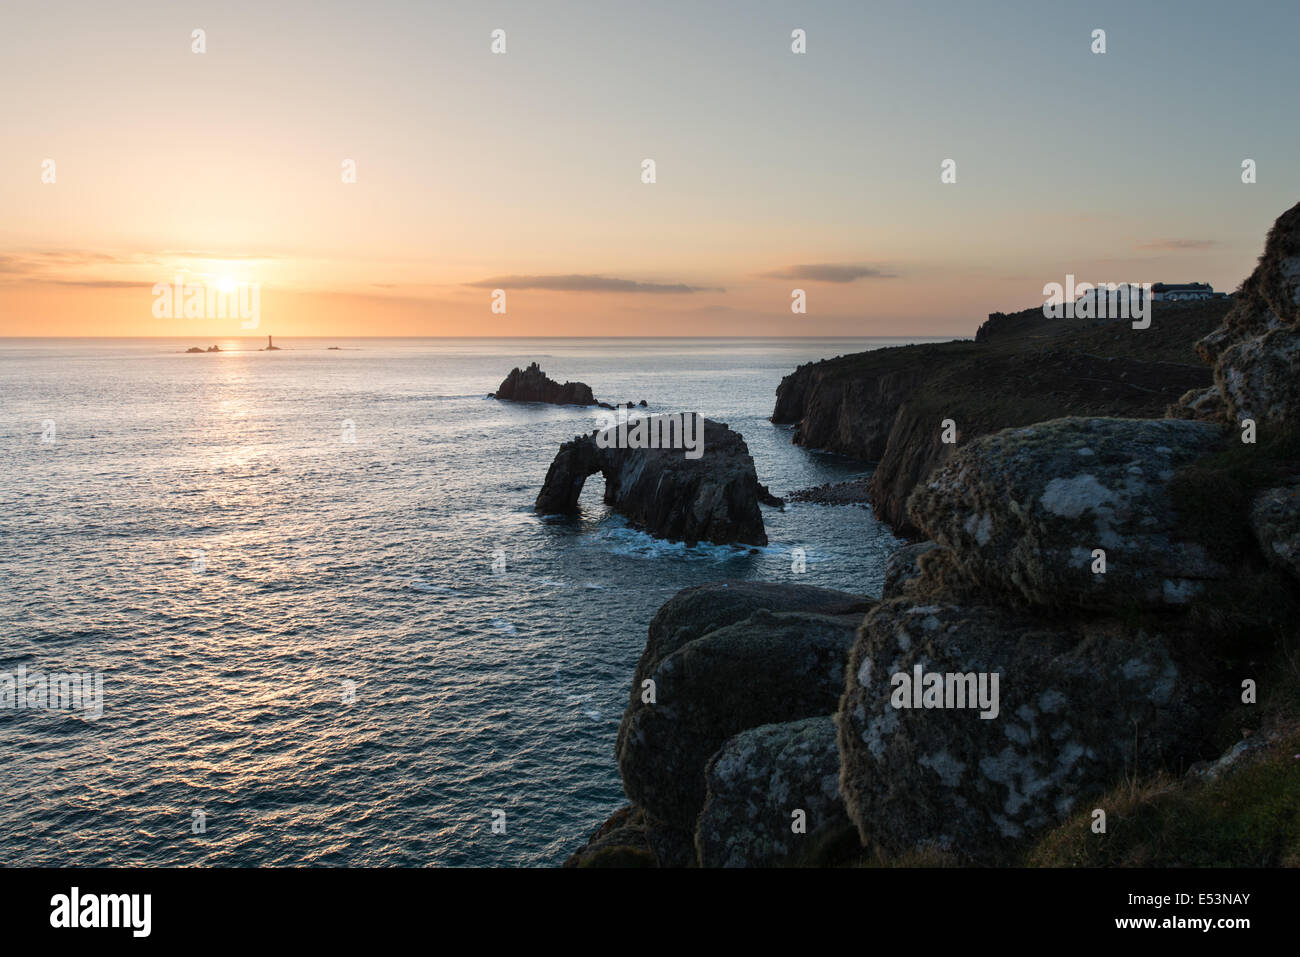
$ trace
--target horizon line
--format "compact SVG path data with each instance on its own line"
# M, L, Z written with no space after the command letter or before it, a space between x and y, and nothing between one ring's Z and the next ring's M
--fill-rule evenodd
M431 335L397 336L370 335L296 335L281 337L285 340L320 339L526 339L568 340L577 339L669 339L673 340L692 339L708 340L725 339L745 340L762 339L840 340L851 339L939 339L962 338L962 336L900 335L780 336L767 335L739 336L716 335L712 336L669 335L659 336L564 336L498 335L464 336ZM223 339L247 339L262 340L263 336L236 336L232 335L210 336L142 336L120 335L80 336L74 335L36 336L0 336L0 341L23 340L131 340L188 339L210 342Z

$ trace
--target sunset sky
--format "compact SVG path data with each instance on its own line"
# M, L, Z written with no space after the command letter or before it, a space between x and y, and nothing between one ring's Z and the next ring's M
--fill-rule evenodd
M151 289L156 282L257 282L261 291L261 332L279 335L969 335L988 312L1032 306L1068 272L1088 282L1208 281L1229 292L1251 270L1270 222L1300 197L1295 45L1300 33L1298 2L1018 3L519 2L45 2L0 10L0 336L218 336L240 334L239 319L155 319ZM791 289L807 290L808 315L790 314ZM507 314L491 313L491 290L507 289ZM1258 183L1240 182L1244 158L1257 161ZM940 163L956 160L957 183L940 183ZM807 54L791 53L793 29L807 31ZM490 34L504 29L508 52L493 55ZM1090 52L1095 28L1106 30L1107 53ZM640 181L645 158L656 160L657 183ZM206 30L206 53L192 53L192 30ZM55 160L56 182L42 183L44 160ZM346 159L356 162L356 183L341 181Z

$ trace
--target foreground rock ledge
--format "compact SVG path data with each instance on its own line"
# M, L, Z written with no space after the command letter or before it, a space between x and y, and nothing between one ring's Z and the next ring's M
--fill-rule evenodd
M1223 430L1209 423L1180 420L1058 419L1019 429L1009 429L971 442L913 493L908 507L912 521L935 541L958 552L965 574L986 588L1039 605L1075 606L1107 611L1129 603L1150 609L1184 605L1201 592L1208 581L1227 579L1229 571L1210 548L1186 531L1169 487L1179 468L1221 447ZM1097 548L1105 552L1106 572L1094 572Z
M941 592L923 606L908 597L884 602L866 617L847 669L845 693L837 713L841 766L840 791L861 838L893 856L937 848L978 864L1002 863L1020 842L1052 826L1133 770L1173 766L1194 755L1215 712L1212 694L1171 652L1182 630L1171 620L1169 634L1148 633L1109 619L1052 619L1010 607L947 601ZM998 713L987 720L974 708L919 710L894 708L892 675L911 673L917 665L926 673L999 675Z
M729 737L758 726L829 714L835 709L843 687L845 664L861 617L758 610L743 621L717 629L664 657L649 675L657 697L653 703L643 701L639 686L620 727L617 750L620 770L627 796L657 821L680 832L689 842L706 797L705 766Z
M858 623L874 602L866 597L812 586L731 581L686 588L663 605L652 621L619 733L617 755L631 806L614 814L569 860L565 866L667 866L811 863L847 830L856 846L856 835L835 794L837 759L834 729L830 717L844 682L844 663ZM806 812L806 834L791 830L791 811ZM644 701L646 679L655 681L656 703Z
M594 432L563 443L550 467L534 508L542 514L575 513L586 478L599 472L605 479L604 501L635 525L654 536L691 545L704 541L721 544L767 545L767 539L759 504L781 504L758 483L753 460L741 435L724 424L704 419L702 455L689 459L683 449L600 448ZM699 416L686 414L695 420L693 435L700 436Z

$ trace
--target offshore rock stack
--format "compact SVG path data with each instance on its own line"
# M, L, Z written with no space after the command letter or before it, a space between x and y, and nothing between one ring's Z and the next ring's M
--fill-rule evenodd
M491 397L501 400L524 402L539 402L552 404L589 406L597 404L591 389L587 384L580 382L566 382L561 384L551 379L542 371L537 363L533 362L525 369L514 368Z
M742 436L724 425L691 413L646 418L647 426L667 419L678 425L686 415L692 426L687 432L698 444L694 450L677 447L650 448L602 447L599 430L563 443L549 469L534 507L539 513L560 514L575 511L587 477L600 472L605 480L604 501L637 527L657 537L693 545L702 541L720 544L767 545L767 538L759 504L781 505L758 481L754 463Z

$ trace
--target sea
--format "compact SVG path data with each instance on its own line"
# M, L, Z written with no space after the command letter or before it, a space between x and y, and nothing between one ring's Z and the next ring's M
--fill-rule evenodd
M797 504L762 509L770 543L766 548L672 544L636 530L602 504L603 479L588 480L577 517L538 516L533 504L559 443L596 428L595 409L501 402L488 397L512 368L537 361L552 378L587 382L605 402L647 401L647 413L697 411L742 433L762 481L776 494L867 474L869 466L791 444L792 428L770 423L777 384L800 363L916 339L280 339L272 352L255 339L216 340L221 353L186 354L197 339L0 339L0 705L6 676L82 675L99 681L98 708L52 709L11 692L0 712L0 866L556 866L625 802L613 754L617 729L653 613L680 588L721 580L798 582L878 596L886 557L899 542L865 507Z

